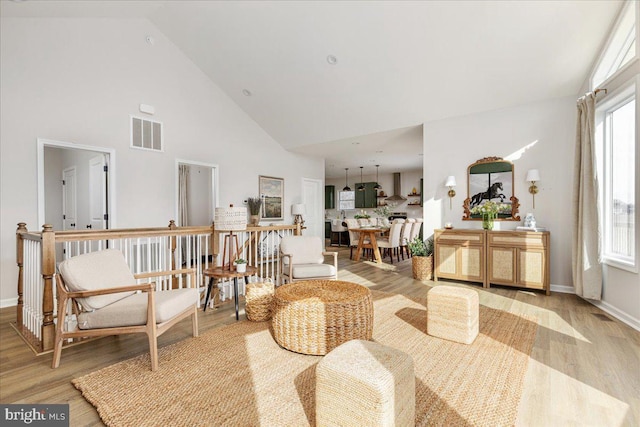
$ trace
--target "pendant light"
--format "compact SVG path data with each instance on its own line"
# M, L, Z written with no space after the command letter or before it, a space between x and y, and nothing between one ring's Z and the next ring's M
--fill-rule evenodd
M363 191L365 190L365 186L364 185L362 176L363 170L363 166L360 166L361 174L361 182L357 189L359 191Z
M374 187L372 187L376 190L381 190L382 188L383 187L379 184L378 179L379 165L376 165L376 183Z
M350 168L345 168L345 188L344 186L343 191L351 191L351 189L348 185L348 169Z

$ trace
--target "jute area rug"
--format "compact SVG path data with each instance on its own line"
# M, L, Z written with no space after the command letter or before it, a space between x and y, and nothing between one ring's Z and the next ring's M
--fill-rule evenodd
M104 423L113 426L298 426L315 425L315 366L322 357L297 354L281 348L274 341L269 330L269 322L242 321L160 349L158 371L150 372L148 354L124 361L73 380L73 384L96 409ZM536 321L484 306L480 306L480 333L472 345L460 344L428 336L426 332L426 300L374 291L374 341L408 352L413 357L416 370L416 425L468 425L505 426L514 424L524 378L537 327Z

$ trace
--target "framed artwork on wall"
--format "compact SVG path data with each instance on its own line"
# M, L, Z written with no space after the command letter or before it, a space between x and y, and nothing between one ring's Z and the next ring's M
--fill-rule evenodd
M262 200L262 209L261 218L267 220L283 220L284 179L280 178L265 176L259 176L259 193Z

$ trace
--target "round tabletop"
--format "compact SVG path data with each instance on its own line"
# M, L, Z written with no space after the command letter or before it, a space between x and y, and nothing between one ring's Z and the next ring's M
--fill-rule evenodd
M245 272L238 272L234 269L235 270L230 270L219 266L203 270L203 275L208 277L221 278L227 278L244 277L253 275L257 273L258 269L257 267L247 266Z
M322 303L344 303L354 300L358 300L371 294L370 289L362 285L346 281L328 280L310 280L308 281L299 281L286 284L277 288L275 293L275 297L282 301L293 302L312 299L317 302Z

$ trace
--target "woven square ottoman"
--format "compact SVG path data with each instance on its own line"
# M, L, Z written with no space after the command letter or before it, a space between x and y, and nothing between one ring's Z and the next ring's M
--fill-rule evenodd
M479 334L479 297L477 292L470 289L448 286L439 286L430 289L427 295L427 333L432 336L460 343L471 344Z
M258 322L270 320L272 315L272 309L274 298L274 284L271 279L267 279L263 282L250 283L246 285L245 296L245 312L248 320Z
M361 340L351 340L339 346L327 354L316 366L316 426L413 426L415 422L415 378L413 358L402 351L374 342Z

